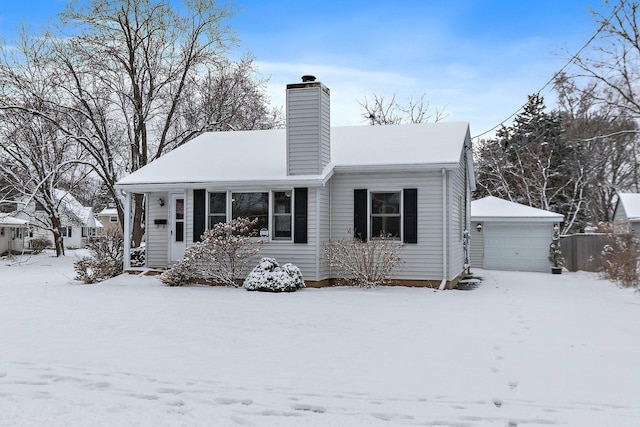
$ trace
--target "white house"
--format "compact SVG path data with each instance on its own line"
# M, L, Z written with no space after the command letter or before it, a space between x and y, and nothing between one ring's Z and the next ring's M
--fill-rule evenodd
M64 246L67 248L77 248L84 247L90 239L98 235L98 231L103 225L96 219L93 212L93 208L84 206L71 194L67 191L56 189L52 195L58 204L58 210L60 214ZM18 217L26 219L33 225L31 235L27 238L27 242L36 238L42 238L52 240L50 220L48 216L41 206L37 205L32 199L29 202L18 202Z
M554 227L563 221L563 215L548 211L512 202L491 196L471 201L471 228L470 232L471 262L472 267L496 270L534 271L546 272L550 271L550 264L548 260L549 248L553 235Z
M25 243L25 239L28 234L28 229L29 225L28 221L10 216L8 214L0 213L0 255L4 254L9 251L21 251L24 247Z
M636 239L640 239L640 194L636 193L618 193L618 199L615 206L613 216L613 231L618 233L625 232L633 232Z
M237 217L257 217L264 242L260 254L299 266L308 286L320 286L330 284L336 273L323 260L323 244L332 239L356 236L366 240L389 232L406 245L402 252L405 264L396 277L401 285L452 287L464 272L467 261L465 231L468 227L470 194L475 185L468 123L441 123L375 126L330 127L330 90L312 76L304 76L302 83L287 84L287 128L272 130L205 133L120 180L116 187L126 193L125 209L130 209L132 193L146 194L146 217L147 267L167 268L182 256L186 248L198 240L206 227ZM130 235L130 224L125 220L125 235ZM126 240L125 260L130 249Z

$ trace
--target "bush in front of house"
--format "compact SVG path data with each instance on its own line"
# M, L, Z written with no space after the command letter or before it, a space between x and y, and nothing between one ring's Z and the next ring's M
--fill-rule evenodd
M282 292L292 292L305 287L300 269L295 265L288 263L280 266L274 258L262 258L256 267L249 274L245 280L243 286L246 290L255 291Z
M35 238L31 239L30 244L33 254L39 254L43 252L43 250L53 245L51 241L49 239L43 238Z
M131 267L144 267L146 262L145 257L146 259L146 250L145 246L138 246L140 247L130 249L130 262Z
M324 245L324 256L330 266L335 269L337 275L341 281L349 285L364 287L374 287L387 284L391 281L392 273L404 263L400 254L405 245L390 236L382 236L377 238L373 238L365 242L356 237L333 240Z
M80 280L87 284L96 283L117 276L123 272L124 249L124 241L122 232L115 228L107 231L107 233L99 238L93 239L88 243L88 248L90 256L80 258L74 262L74 269L76 273L75 280Z
M239 286L236 280L248 267L258 254L262 241L254 239L255 229L258 219L238 218L226 223L218 223L211 229L205 231L200 242L198 242L186 249L185 254L172 268L159 276L162 282L171 286L182 286L198 281L214 285Z

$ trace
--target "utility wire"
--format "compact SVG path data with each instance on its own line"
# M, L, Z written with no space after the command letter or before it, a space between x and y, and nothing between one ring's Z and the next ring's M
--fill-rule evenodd
M554 73L542 87L541 89L536 92L538 94L548 87L554 80L556 76L562 72L572 63L576 60L579 56L595 39L622 7L622 5L617 5L614 9L609 18L604 21L598 29L578 51L568 60L560 70ZM482 136L491 132L501 126L520 112L526 105L526 102L505 119L501 122L491 128L490 129L472 137L472 139L480 138Z

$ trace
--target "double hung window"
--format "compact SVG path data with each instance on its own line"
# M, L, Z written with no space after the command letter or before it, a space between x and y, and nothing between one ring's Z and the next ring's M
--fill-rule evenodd
M370 234L372 238L383 237L388 237L399 240L401 236L401 194L398 190L394 192L370 192L371 205L370 210Z

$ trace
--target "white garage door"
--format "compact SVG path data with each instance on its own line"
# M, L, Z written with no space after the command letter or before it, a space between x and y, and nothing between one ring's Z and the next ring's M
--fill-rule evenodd
M484 238L484 269L519 271L535 271L546 272L550 270L550 265L547 258L549 247L552 237L552 224L546 223L539 224L489 223L485 222L483 230Z

